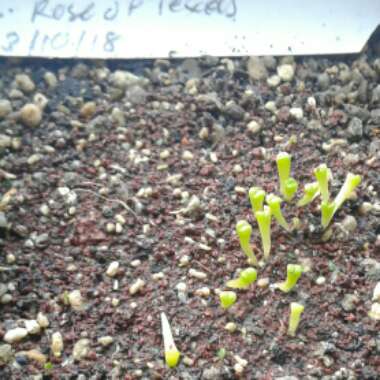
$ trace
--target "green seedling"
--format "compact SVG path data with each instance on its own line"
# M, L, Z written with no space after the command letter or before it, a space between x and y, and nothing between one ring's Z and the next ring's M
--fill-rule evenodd
M291 201L294 197L298 189L298 182L293 178L288 178L285 184L284 191L284 198L287 202Z
M222 291L219 296L220 300L221 307L225 309L227 309L231 307L236 301L237 300L237 296L235 292L231 291Z
M164 344L164 351L165 361L168 367L172 368L176 367L180 358L180 353L175 344L169 322L165 313L161 313L161 320L162 332Z
M291 157L288 153L284 152L279 152L276 158L277 169L280 183L280 190L281 194L285 197L285 188L286 182L289 178L290 177L291 165Z
M293 289L301 275L303 270L302 266L297 264L288 264L287 267L287 277L285 281L280 283L276 284L276 287L282 291L287 293L291 291Z
M293 301L290 305L290 313L288 331L288 335L292 336L296 336L296 331L298 327L300 320L301 315L304 310L304 306L301 304L294 302Z
M253 213L254 213L258 211L262 211L264 202L265 195L265 191L257 187L251 187L249 190L249 197Z
M247 221L241 220L236 225L236 232L239 238L240 245L243 252L244 252L248 259L248 263L251 265L257 265L257 260L252 248L250 244L250 240L252 232L252 228L251 226Z
M314 174L317 180L322 199L323 202L328 202L329 200L329 183L328 185L330 175L329 174L329 170L326 164L321 164L314 170Z
M257 271L253 268L247 268L241 272L238 278L228 281L226 285L230 288L241 289L245 289L249 287L252 283L256 281L257 277Z
M359 175L355 175L351 173L348 173L346 177L345 181L341 189L337 195L334 201L335 206L334 210L334 214L342 205L351 195L355 188L359 186L361 182L361 176Z
M318 196L319 192L319 187L318 182L315 182L307 184L304 187L304 194L302 198L298 201L297 206L301 207L305 206L310 203Z
M335 207L335 202L332 202L322 201L321 206L321 223L323 228L325 229L330 223L334 215L336 205Z
M255 213L255 216L257 220L261 236L263 252L265 259L268 259L270 254L271 246L271 212L269 207L268 206L264 206L263 211L259 211Z
M282 213L281 208L282 199L274 194L270 194L266 197L266 201L270 209L271 213L277 221L285 230L289 231L290 229L289 225L285 219Z

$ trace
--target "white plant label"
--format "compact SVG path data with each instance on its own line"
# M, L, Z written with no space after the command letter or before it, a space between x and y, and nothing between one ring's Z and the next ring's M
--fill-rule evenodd
M327 54L359 52L380 21L380 0L321 0L315 1L291 0L103 0L0 0L0 56L16 56L102 58L146 58L169 57L194 57L204 55L231 56L252 55Z

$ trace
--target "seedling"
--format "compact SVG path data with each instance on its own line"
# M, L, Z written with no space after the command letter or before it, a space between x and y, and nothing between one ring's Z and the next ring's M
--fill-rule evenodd
M361 181L361 176L359 175L355 175L351 173L348 173L346 177L345 181L341 189L337 195L334 201L335 206L334 211L334 213L340 208L345 201L349 198L356 187L360 185Z
M284 192L284 196L285 200L289 202L290 201L293 199L298 189L298 182L293 178L288 178L285 184Z
M177 366L179 360L181 355L175 344L169 322L165 313L161 313L161 320L162 332L164 344L164 349L165 361L168 367L172 368Z
M289 225L286 221L281 211L281 207L282 199L274 194L270 194L266 197L266 201L269 206L271 213L277 221L285 230L289 231L290 229Z
M248 257L248 261L250 265L257 265L257 260L252 248L250 244L250 240L252 232L252 228L251 226L247 221L241 220L236 225L236 232L239 238L240 245L242 250L246 255Z
M286 182L289 178L290 177L291 165L291 157L288 153L284 152L279 152L276 158L277 169L280 183L280 190L281 194L285 196L285 188Z
M251 187L249 190L249 197L253 213L264 210L263 209L263 205L265 196L265 191L257 187Z
M287 267L287 277L285 281L277 284L276 285L277 288L284 292L289 292L293 289L301 275L303 270L302 266L297 264L288 264Z
M329 170L326 164L321 164L314 170L314 174L317 180L322 198L322 202L328 202L329 200L329 184L328 186L329 178Z
M237 296L235 292L231 291L222 291L219 296L221 305L222 308L227 309L231 307L236 301L237 300Z
M302 198L298 201L297 206L301 207L305 206L310 203L318 196L319 192L319 187L318 182L315 182L307 184L304 187L304 194Z
M271 212L269 207L268 206L264 206L263 211L259 211L255 213L255 216L257 220L262 241L262 246L265 259L268 259L270 254L271 246Z
M328 226L332 219L335 211L335 202L322 201L321 208L321 222L322 226L324 229Z
M290 305L290 315L289 320L288 335L292 336L296 336L296 331L298 327L300 320L301 315L304 310L304 306L298 303L294 302L293 301Z
M245 289L249 287L252 283L256 281L257 277L257 271L253 268L247 268L241 272L238 278L236 279L231 280L226 283L227 287L238 289Z

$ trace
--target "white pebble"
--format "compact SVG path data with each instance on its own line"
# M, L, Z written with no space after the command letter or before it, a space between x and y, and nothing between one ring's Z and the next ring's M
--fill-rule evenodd
M105 347L108 346L113 343L114 339L113 337L109 336L103 336L98 338L98 343Z
M141 264L141 260L137 259L134 260L130 263L132 267L136 268L140 266Z
M90 340L88 339L79 339L75 344L73 348L73 353L72 353L74 360L80 360L86 357L88 354L90 350Z
M114 261L109 264L109 265L106 272L106 275L110 277L114 277L117 273L119 269L120 265L118 261Z
M6 260L7 264L14 264L16 261L16 256L14 254L10 253L9 252L6 256Z
M51 343L51 350L54 356L56 357L60 357L62 353L63 349L63 340L62 336L60 332L56 332L52 334Z
M216 153L215 152L211 152L210 154L210 158L211 162L216 163L218 162L218 158Z
M22 328L18 327L7 331L3 339L4 339L4 341L11 344L19 341L26 337L28 334L28 332L26 328Z
M123 215L119 214L116 214L115 217L116 222L122 225L124 225L126 222L125 217L124 219Z
M271 75L267 80L268 87L269 86L273 88L277 87L280 83L281 82L281 78L277 75Z
M140 291L145 285L145 281L141 279L138 279L130 286L129 291L130 294L133 295Z
M39 334L41 330L41 326L39 324L36 320L25 320L24 322L26 330L27 330L28 334L33 334L31 335L38 334Z
M49 205L44 204L42 205L41 205L40 209L40 213L45 216L48 216L50 212L50 210L48 206Z
M378 282L375 287L373 293L373 295L372 300L375 301L380 301L380 282Z
M191 268L188 273L190 277L197 278L195 279L203 280L207 278L207 274L203 272L195 270L196 269Z
M316 279L316 283L317 285L321 285L325 284L326 280L327 279L323 276L321 276Z
M68 299L69 303L74 310L81 310L83 305L83 301L80 290L72 290L68 295Z
M206 298L210 296L210 289L207 287L202 287L198 289L195 292L196 295L201 297L205 297Z
M260 124L255 120L253 120L249 122L247 126L247 129L250 133L254 134L258 133L261 129L261 124Z
M179 266L182 267L187 266L190 262L190 256L186 255L184 255L180 257L179 262Z
M294 77L294 68L292 65L288 64L284 64L277 67L277 73L281 80L286 81L291 81Z
M189 160L187 161L193 160L194 156L192 152L186 150L186 151L183 152L182 157L185 160Z
M224 329L231 333L235 332L237 328L237 327L236 323L232 322L228 322L225 326Z
M37 321L40 326L40 327L45 328L49 326L49 321L47 317L47 316L40 312L39 312L37 316Z
M152 275L152 279L157 281L163 279L165 276L163 272L157 272L159 273L155 273Z
M294 117L297 120L301 120L303 117L303 112L302 108L296 107L291 107L289 111L290 115Z
M376 302L372 304L370 312L368 314L371 318L376 320L380 320L380 303Z

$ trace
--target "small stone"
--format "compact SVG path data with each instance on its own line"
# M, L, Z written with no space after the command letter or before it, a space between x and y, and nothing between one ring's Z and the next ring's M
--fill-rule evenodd
M30 165L34 165L40 161L41 161L43 156L41 154L35 153L37 154L34 154L29 157L28 156L27 163Z
M0 366L6 365L9 361L10 362L13 356L12 346L9 344L1 344L0 347Z
M96 103L92 101L91 101L83 104L83 105L81 108L79 113L82 118L87 119L91 119L94 115L96 111Z
M28 93L26 94L33 92L35 89L35 85L31 78L26 74L19 74L15 76L15 81L19 89L21 89L24 93Z
M252 120L252 121L248 123L247 128L247 129L250 133L255 134L259 132L262 128L261 124L259 124L256 120Z
M189 161L193 160L194 156L193 153L187 150L183 152L182 157L185 160Z
M90 350L90 340L88 339L79 339L75 344L73 348L73 353L72 353L74 360L80 361L81 360L85 358L88 354Z
M160 272L152 274L152 279L156 281L158 281L164 279L165 275L163 272Z
M40 312L37 315L37 321L41 328L47 328L49 325L49 321L46 315Z
M328 74L326 73L321 73L323 74L319 74L317 78L317 82L321 90L326 90L329 88L330 84L330 78Z
M47 356L43 354L39 351L35 349L30 349L32 350L20 352L21 355L21 353L24 355L30 360L35 361L43 365L44 364L45 364L47 360Z
M380 303L376 302L372 304L371 309L368 314L370 318L377 320L380 320Z
M266 102L264 106L266 110L267 110L273 113L273 114L276 113L277 109L276 104L274 101L269 101L267 102Z
M277 73L279 77L280 77L282 81L289 82L293 80L295 72L293 65L288 64L284 64L277 67Z
M355 309L356 305L360 300L359 299L356 295L352 294L346 294L341 302L341 305L343 309L347 312L353 311Z
M130 294L133 295L137 293L142 290L145 285L145 281L141 279L138 279L130 286L129 291Z
M269 87L276 88L281 82L281 78L277 75L272 75L267 79L267 83Z
M209 133L208 128L204 127L202 127L198 134L199 138L203 140L207 140L209 136Z
M16 261L16 256L14 254L10 253L9 252L6 256L6 260L7 264L14 264Z
M182 267L187 266L190 262L190 256L186 255L184 255L180 257L179 262L179 266Z
M264 288L269 286L269 278L260 278L257 282L257 286L261 287L259 288Z
M344 230L350 233L356 230L358 224L357 223L356 218L351 215L347 215L341 223Z
M48 103L48 99L47 98L44 94L40 93L36 93L33 98L33 100L34 104L42 110L46 107Z
M10 101L6 99L0 99L0 119L4 119L6 116L12 112L12 106Z
M11 344L16 342L20 341L28 335L28 332L26 328L22 328L18 327L7 331L3 339L4 341Z
M0 301L1 304L7 304L13 301L13 296L10 294L3 294L5 295L1 296Z
M118 272L120 265L118 261L114 261L110 263L107 269L106 274L107 276L112 277L116 276L116 275Z
M380 303L380 282L378 282L375 287L373 293L372 301L379 301Z
M360 262L360 266L364 267L366 277L370 280L380 281L380 262L372 258L365 258Z
M115 307L119 306L120 302L121 301L117 298L112 298L111 303L113 307Z
M361 120L357 117L353 117L350 122L347 129L347 134L349 139L357 141L358 140L363 136L363 124Z
M25 320L24 322L26 330L27 330L28 334L35 335L35 334L39 334L41 330L41 327L36 320Z
M169 149L166 149L161 152L160 153L160 159L164 160L170 157L171 154Z
M23 106L20 111L20 119L23 124L28 127L36 127L41 123L42 119L42 112L40 108L34 104L30 103L28 103Z
M60 357L62 353L63 349L63 340L62 336L60 332L56 332L52 334L51 341L51 350L54 356L56 357Z
M303 112L302 108L294 107L292 108L290 108L289 112L292 117L298 121L302 119L303 117Z
M316 284L318 285L322 285L325 284L326 280L327 279L323 276L319 276L316 280Z
M97 342L103 346L103 347L107 347L108 346L114 342L114 338L111 336L101 336L103 337L99 337L97 341L99 341Z
M233 173L237 174L242 172L243 170L242 166L238 164L235 164L232 170L233 172Z
M116 223L115 226L115 231L117 234L121 234L123 231L123 227L120 223Z
M226 115L230 117L232 119L236 121L240 121L243 120L245 113L244 109L233 101L229 101L226 105L225 110Z
M125 90L130 87L138 85L144 84L146 80L127 71L121 70L116 70L115 72L110 75L110 81L113 86L122 90Z
M188 273L190 277L192 277L201 280L205 280L207 278L207 274L203 272L196 270L192 268L191 268Z
M57 78L55 74L51 72L46 72L44 75L44 79L49 88L51 89L56 87L58 82Z
M263 59L259 57L253 56L251 57L250 57L247 63L247 67L248 73L251 79L256 80L263 80L267 78L268 76L268 72L265 66Z
M206 287L202 287L202 288L197 289L195 292L196 295L202 297L206 298L210 296L210 288Z
M218 158L216 153L214 152L210 152L210 158L211 162L216 163L218 162Z
M237 328L237 327L236 323L232 322L228 322L225 326L224 329L231 333L235 332Z
M71 307L75 310L82 310L83 306L83 299L80 290L74 290L69 293L68 294L68 301Z
M114 232L115 232L116 227L114 223L109 222L109 223L106 224L106 232L110 234Z
M373 205L369 202L364 202L360 205L359 209L359 213L362 215L366 215L370 213L373 209Z
M125 225L126 221L126 220L123 215L119 214L116 214L115 217L116 222L122 225Z
M44 205L41 205L40 209L40 213L45 216L48 216L50 212L49 206L46 204L42 204Z

